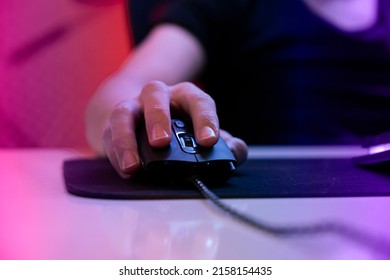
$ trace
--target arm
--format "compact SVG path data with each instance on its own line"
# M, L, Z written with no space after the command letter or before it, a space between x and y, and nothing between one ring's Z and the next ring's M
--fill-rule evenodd
M99 154L104 154L102 138L104 129L110 116L116 105L125 100L132 99L137 99L144 85L149 81L158 80L168 84L173 84L193 78L200 70L204 62L204 55L201 47L197 41L188 33L181 28L171 25L166 25L156 28L140 47L135 50L127 59L119 70L105 81L91 99L86 110L86 123L87 129L86 133L87 139L93 149Z
M194 125L197 140L201 145L210 146L216 143L219 133L219 126L214 102L207 94L192 84L183 81L193 79L201 70L205 63L205 55L202 47L195 37L180 27L173 25L166 24L155 28L146 40L130 55L121 68L111 77L107 79L91 99L86 111L86 136L91 146L100 155L106 153L111 162L121 176L126 177L136 171L140 166L137 150L135 132L135 127L140 115L144 115L150 143L157 148L169 144L171 138L170 123L170 109L186 112L192 118ZM243 143L239 149L246 157L246 147ZM241 141L236 138L228 137L227 142ZM232 147L233 152L238 148Z

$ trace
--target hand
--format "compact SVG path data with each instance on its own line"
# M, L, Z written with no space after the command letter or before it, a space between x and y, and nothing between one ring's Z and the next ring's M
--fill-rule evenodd
M180 83L172 86L168 86L162 82L154 81L146 84L142 89L140 95L133 98L122 102L116 106L111 115L104 131L103 140L104 148L109 159L112 164L121 177L127 178L133 174L141 167L137 147L136 136L135 132L137 123L142 115L144 116L147 133L149 142L152 146L157 148L166 146L170 143L172 135L170 121L171 114L184 114L189 116L192 120L196 139L199 144L203 146L210 147L216 143L220 134L234 154L238 162L241 163L247 159L247 147L244 141L234 137L225 131L220 131L218 119L216 112L216 107L212 98L193 84L188 82Z

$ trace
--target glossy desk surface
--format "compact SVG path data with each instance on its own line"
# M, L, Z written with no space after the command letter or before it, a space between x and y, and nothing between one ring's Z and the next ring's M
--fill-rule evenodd
M66 192L62 172L63 160L81 157L77 152L63 149L1 149L0 157L0 259L378 259L389 258L371 249L341 237L332 235L284 238L276 237L244 225L217 211L205 200L106 200L77 197ZM224 199L228 204L265 222L277 225L290 225L316 222L326 220L336 220L368 230L372 233L390 238L390 197L357 197L353 198L257 199ZM254 158L287 157L291 158L304 157L345 157L365 153L358 147L315 147L307 148L281 147L277 148L265 147L251 147L250 157Z

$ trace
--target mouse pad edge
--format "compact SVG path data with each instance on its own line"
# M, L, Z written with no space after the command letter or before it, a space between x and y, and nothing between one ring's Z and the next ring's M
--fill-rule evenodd
M236 175L226 182L223 186L211 189L222 198L265 198L310 197L344 197L367 196L390 196L390 172L386 173L363 169L354 166L350 159L292 159L263 160L249 160L243 165L239 167ZM98 158L96 159L73 159L65 161L63 165L64 178L67 191L75 195L86 197L114 199L168 199L197 198L201 197L195 187L187 186L169 186L149 183L141 180L135 179L126 180L119 177L107 159Z

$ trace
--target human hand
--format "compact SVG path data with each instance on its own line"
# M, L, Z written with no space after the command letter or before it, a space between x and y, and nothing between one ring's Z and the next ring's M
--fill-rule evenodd
M187 115L192 121L194 127L195 137L198 143L203 146L209 147L214 145L217 141L220 134L231 150L239 164L245 161L247 157L247 147L244 141L231 135L227 132L219 129L219 124L215 104L212 98L192 83L186 82L170 86L158 81L152 81L143 86L140 94L118 104L112 112L103 134L103 144L107 155L111 163L121 177L128 178L138 170L141 166L137 148L136 133L136 126L142 116L144 117L149 142L152 147L160 148L169 145L172 136L171 127L171 114Z

